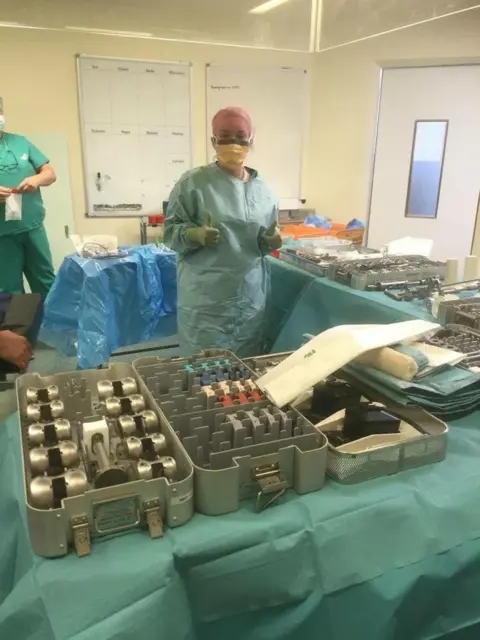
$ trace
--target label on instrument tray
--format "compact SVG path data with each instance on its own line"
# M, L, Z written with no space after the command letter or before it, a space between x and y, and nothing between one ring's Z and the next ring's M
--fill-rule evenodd
M176 496L171 498L170 502L172 506L176 506L184 503L187 502L193 498L193 490L187 492L187 493L180 496Z
M94 506L94 525L97 532L103 535L113 533L134 527L139 523L140 519L138 501L138 496L130 496L122 498L96 503Z

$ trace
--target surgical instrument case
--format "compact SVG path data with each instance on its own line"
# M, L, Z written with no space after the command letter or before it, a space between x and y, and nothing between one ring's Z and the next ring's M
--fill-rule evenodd
M154 357L141 358L134 362L134 368L147 385L170 428L172 436L185 447L195 469L195 505L197 510L208 515L215 515L235 511L242 499L256 497L257 509L261 510L291 487L301 494L321 489L324 483L327 458L327 440L309 421L294 409L281 410L264 397L251 381L252 373L246 365L229 352L207 351L200 356L167 360Z
M385 437L381 435L357 440L355 451L348 451L349 447L334 446L332 436L337 434L343 429L344 411L339 411L325 419L316 418L304 405L298 405L298 411L306 416L315 427L328 438L327 474L340 483L351 484L360 482L441 461L446 457L448 428L446 424L419 407L411 407L395 404L359 379L343 370L336 373L333 378L341 384L348 383L354 388L359 401L363 398L382 405L387 412L400 420L401 431L406 437ZM288 357L290 353L283 353L245 359L245 363L260 376Z
M448 324L436 332L427 342L432 345L458 352L465 355L460 364L469 368L480 366L480 331L460 324Z
M241 500L253 498L259 511L276 501L290 488L301 494L319 490L324 486L326 472L339 482L358 482L444 459L446 447L447 426L421 409L409 410L384 402L391 423L402 421L410 433L408 441L362 445L368 438L354 440L362 446L352 453L351 442L337 446L334 439L343 428L342 416L332 415L327 402L322 418L305 405L278 407L254 384L258 378L291 354L275 354L240 360L229 352L213 350L188 358L143 357L131 364L115 364L106 369L72 372L43 377L30 373L17 379L23 470L28 522L34 552L45 557L64 556L72 545L80 556L89 554L92 539L143 527L154 537L162 536L164 524L172 528L188 522L195 509L210 516L238 510ZM345 383L355 387L352 397L382 402L376 393L347 375ZM342 370L333 379L344 378Z
M433 261L423 256L402 256L389 255L378 258L333 262L330 266L329 278L333 280L359 290L364 290L368 287L380 283L392 283L400 281L418 281L430 277L444 279L446 266L444 262Z
M28 522L33 549L38 555L49 557L65 555L72 545L80 556L89 554L92 539L143 527L148 529L151 537L161 537L164 525L175 527L186 523L193 514L193 468L183 448L175 438L144 384L129 364L119 363L105 369L64 373L43 377L38 374L27 374L17 378L17 389L25 495Z
M480 298L475 296L468 298L460 298L453 300L441 300L438 309L438 321L442 324L446 325L451 324L463 325L472 329L480 330Z
M279 250L279 260L287 262L319 277L325 277L329 276L331 265L350 260L349 255L351 252L347 250L335 253L329 253L317 254L307 247L298 249L286 247ZM357 247L355 252L367 255L377 253L372 249L368 249L364 247Z

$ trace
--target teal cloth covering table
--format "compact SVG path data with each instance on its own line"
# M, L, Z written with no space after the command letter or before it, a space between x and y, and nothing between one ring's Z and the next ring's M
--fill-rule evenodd
M150 540L144 531L95 542L91 556L79 560L74 554L53 561L36 557L30 549L19 460L20 450L17 416L11 416L0 428L0 640L121 640L159 638L174 640L429 640L436 638L475 640L480 637L480 508L480 434L478 413L451 423L447 459L442 463L353 486L343 486L329 479L322 491L300 497L290 490L280 504L258 515L250 502L243 503L239 512L216 518L197 515L185 526L166 532L164 539ZM393 321L425 316L420 305L394 303L381 294L357 293L272 260L273 283L269 303L271 348L275 351L298 347L305 332L314 333L335 324Z
M73 555L48 561L34 556L30 548L23 506L23 492L18 461L19 441L16 415L1 426L0 507L0 638L7 640L122 640L156 638L176 640L318 640L424 640L436 638L468 640L480 637L480 510L477 503L480 492L480 435L478 414L451 424L448 458L442 463L358 485L342 486L330 480L322 491L300 497L290 491L283 503L258 515L248 502L236 513L216 518L197 515L183 527L168 531L163 539L150 540L144 531L94 543L91 556L80 559Z
M318 278L294 266L278 260L270 259L271 287L267 312L267 332L269 352L276 353L296 349L301 345L304 333L317 334L329 328L343 324L353 324L376 323L381 324L418 318L433 321L432 317L426 310L422 302L398 302L389 298L383 293L374 293L355 290L324 278Z

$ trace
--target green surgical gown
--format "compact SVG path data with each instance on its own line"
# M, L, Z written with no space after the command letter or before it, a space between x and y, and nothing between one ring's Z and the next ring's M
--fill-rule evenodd
M22 196L22 219L18 221L5 221L5 204L0 202L0 291L20 294L23 290L23 275L25 275L32 291L40 294L45 298L54 280L54 273L49 245L43 224L45 213L40 189ZM24 137L16 134L4 133L0 140L0 187L17 188L24 179L35 175L39 168L49 162L48 158Z
M178 308L178 328L183 354L193 354L207 348L229 349L240 356L259 354L262 350L264 338L264 319L268 280L266 257L269 251L262 238L263 232L278 219L278 202L271 190L259 177L256 171L250 169L251 179L246 183L224 172L215 163L186 172L175 186L169 200L164 237L166 244L177 252ZM189 241L186 236L186 229L204 224L210 213L212 217L212 225L220 231L218 246L204 247Z

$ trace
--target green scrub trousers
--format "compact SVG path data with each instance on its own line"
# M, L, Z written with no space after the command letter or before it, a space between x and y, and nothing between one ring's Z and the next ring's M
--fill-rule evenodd
M20 293L24 292L23 279L24 274L32 292L40 294L45 300L55 278L50 249L45 230L43 224L32 230L12 235L0 235L0 291L11 293Z

